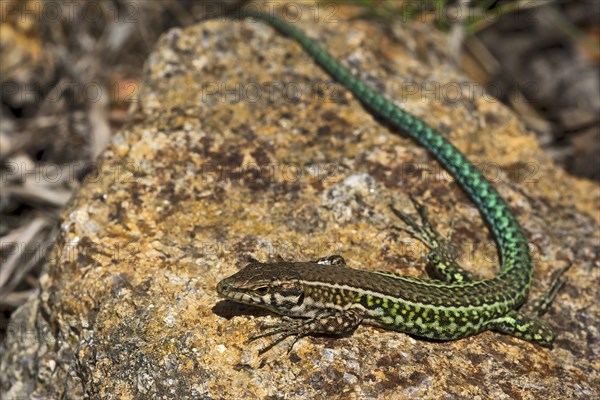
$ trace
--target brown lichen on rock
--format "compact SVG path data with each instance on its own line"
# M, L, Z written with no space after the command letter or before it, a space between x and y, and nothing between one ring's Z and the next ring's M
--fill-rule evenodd
M362 326L348 338L311 337L300 340L289 355L285 345L277 346L261 360L256 352L266 342L244 343L260 323L277 318L251 308L220 302L215 291L216 282L244 265L246 258L303 260L339 253L354 267L423 276L423 248L390 227L397 222L386 209L390 201L408 210L407 192L426 202L437 226L444 232L456 220L453 241L460 247L463 266L484 276L492 276L498 264L494 246L473 204L421 147L390 132L307 57L297 44L258 21L209 21L184 30L175 29L164 35L147 62L145 79L131 125L114 138L100 168L65 212L60 239L39 296L14 317L15 324L28 322L48 332L47 340L27 342L8 336L2 364L3 394L24 393L49 396L123 398L591 398L598 394L600 366L598 362L598 216L585 214L597 209L598 186L570 177L552 165L512 113L490 98L464 97L457 101L403 94L403 82L464 82L449 62L437 60L433 66L419 59L410 38L417 34L409 24L394 27L408 43L386 39L381 28L365 21L316 23L306 15L301 26L365 80L441 131L487 171L522 222L536 258L534 295L548 287L551 273L573 259L570 279L547 317L559 337L553 351L493 332L454 342L432 343L390 331ZM444 40L431 32L431 42L443 49ZM32 362L23 362L19 354L28 354Z

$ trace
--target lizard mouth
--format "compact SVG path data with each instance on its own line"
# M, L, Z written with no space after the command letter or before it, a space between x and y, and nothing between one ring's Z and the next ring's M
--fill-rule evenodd
M233 281L231 278L225 278L218 282L217 287L217 291L220 295L224 297L228 297L231 292L231 288Z
M262 299L251 292L239 288L235 288L233 284L234 280L231 278L226 278L217 283L217 291L221 297L237 302L254 305L259 305L263 304Z

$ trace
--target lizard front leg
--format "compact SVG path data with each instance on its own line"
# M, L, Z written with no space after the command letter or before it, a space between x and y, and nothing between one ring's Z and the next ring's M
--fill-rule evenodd
M263 337L273 336L276 338L268 345L259 351L259 354L263 354L279 343L289 337L293 337L294 340L288 350L289 353L297 341L302 337L315 334L342 335L351 333L359 325L363 318L361 310L356 309L341 310L325 310L313 318L307 319L294 319L287 317L283 318L283 322L262 327L263 332L252 336L247 340L250 342Z

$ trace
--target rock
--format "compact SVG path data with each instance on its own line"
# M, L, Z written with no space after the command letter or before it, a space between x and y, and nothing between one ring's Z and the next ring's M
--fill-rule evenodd
M247 258L305 260L332 254L343 255L351 267L423 276L424 248L392 227L400 223L388 211L388 203L410 212L409 193L426 203L435 224L444 234L455 220L453 242L461 249L461 265L484 276L492 276L498 264L495 246L474 205L422 148L382 126L348 92L335 83L292 41L257 21L214 20L165 34L148 60L144 80L130 125L116 136L98 168L64 214L59 238L38 295L15 315L2 353L2 396L130 398L591 398L598 394L600 367L598 361L598 220L597 185L571 177L552 164L513 114L492 98L476 94L450 97L449 91L469 85L447 59L442 36L405 24L394 26L395 40L380 27L362 20L317 23L306 12L301 26L370 84L440 130L487 173L518 215L531 242L536 262L533 296L548 287L552 273L573 260L568 282L546 318L559 337L552 351L492 331L454 342L436 343L416 339L401 333L361 325L349 338L310 337L301 339L288 354L288 341L260 357L257 352L268 341L244 342L262 324L278 320L264 311L220 301L215 290L216 282L245 265ZM24 341L15 328L38 335Z

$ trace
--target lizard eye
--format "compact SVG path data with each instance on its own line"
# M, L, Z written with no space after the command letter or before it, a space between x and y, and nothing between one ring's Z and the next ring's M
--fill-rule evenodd
M258 295L263 296L269 293L269 288L268 286L264 286L256 289L254 290L256 291Z

